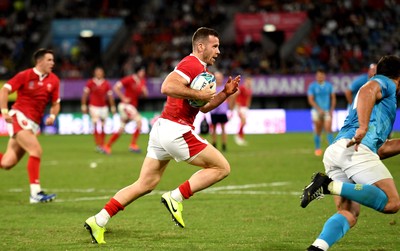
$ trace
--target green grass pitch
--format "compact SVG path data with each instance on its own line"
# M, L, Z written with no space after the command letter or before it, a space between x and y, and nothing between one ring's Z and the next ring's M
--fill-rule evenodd
M46 204L29 205L29 190L26 169L26 157L10 171L0 170L0 250L191 250L208 250L212 251L229 250L261 250L265 251L284 250L305 250L318 235L326 219L336 211L331 196L312 203L305 209L299 206L299 197L303 187L308 184L314 171L323 171L322 158L313 156L312 133L292 133L276 135L248 135L249 146L243 147L235 146L232 135L229 136L228 151L224 154L231 164L232 174L221 182L185 201L183 214L187 228L181 229L174 225L168 212L160 202L161 193L175 188L199 169L184 163L170 162L162 180L154 192L138 200L114 217L108 224L105 238L107 245L92 245L90 236L83 226L85 219L99 211L114 193L123 187L135 181L138 176L145 153L137 154L128 152L130 135L124 135L115 144L112 155L106 156L95 152L92 136L38 136L43 148L41 175L42 187L48 192L57 193L57 201ZM400 224L399 214L387 215L362 207L358 224L330 250L359 250L378 251L400 250ZM399 156L384 160L396 180L400 180ZM141 135L140 144L144 150L147 146L148 135ZM0 151L4 152L8 138L0 137ZM90 166L94 162L96 167Z

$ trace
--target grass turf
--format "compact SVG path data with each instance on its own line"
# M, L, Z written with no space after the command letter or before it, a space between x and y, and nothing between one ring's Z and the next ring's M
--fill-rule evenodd
M303 187L309 183L313 172L323 170L322 157L313 156L312 134L307 133L274 135L248 135L249 146L243 147L235 146L232 135L229 137L228 150L225 154L231 165L231 175L221 182L185 201L183 215L187 226L184 230L174 226L169 214L160 201L161 192L173 189L191 176L198 168L182 163L171 161L162 180L154 192L138 200L114 217L107 226L106 245L91 245L91 238L83 226L85 219L98 212L115 192L136 180L144 157L148 136L142 135L139 142L144 151L138 154L128 152L129 135L125 135L114 145L112 155L108 156L94 152L93 138L87 135L61 136L38 136L43 148L41 175L42 187L49 193L57 193L57 201L46 204L29 205L29 190L26 166L27 156L11 170L0 172L0 250L198 250L305 250L318 235L324 223L336 210L331 197L311 203L305 210L299 206L299 197ZM399 250L400 243L399 215L384 215L362 206L358 224L339 242L330 250L361 250L380 251ZM398 156L384 161L396 180L400 178ZM4 152L8 138L0 137L0 151ZM97 163L96 168L90 163Z

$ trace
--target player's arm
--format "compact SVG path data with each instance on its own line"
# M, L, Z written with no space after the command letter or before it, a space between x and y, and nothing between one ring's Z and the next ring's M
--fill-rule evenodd
M246 101L246 107L249 108L250 108L252 100L252 94L251 92Z
M353 101L352 93L350 89L346 89L344 93L346 100L348 104L351 104Z
M50 114L47 118L45 122L46 125L50 125L54 124L56 117L60 111L60 102L58 99L57 101L52 103L50 109Z
M148 97L149 94L146 84L143 84L141 88L141 92L142 96L147 97Z
M206 87L201 90L197 90L193 89L188 86L188 81L176 72L171 72L165 79L161 87L161 93L175 98L188 99L194 99L198 100L209 101L213 99L215 95L215 90Z
M335 109L337 101L336 96L336 95L333 91L331 94L331 102L330 113L332 114Z
M110 107L112 113L115 114L116 112L116 108L115 101L114 99L112 90L110 89L107 93L107 95Z
M380 100L382 97L381 88L378 82L372 80L366 83L359 91L357 98L354 102L356 102L356 106L358 117L359 127L356 132L352 140L348 143L347 147L355 145L355 150L358 151L358 146L368 131L368 127L372 110L377 100Z
M113 90L123 103L129 103L130 101L130 99L124 95L123 90L122 92L123 86L123 85L121 81L119 81L114 85Z
M88 96L90 92L89 88L85 87L84 88L83 93L81 99L81 109L83 113L87 113L88 112L87 105Z
M4 118L7 123L12 123L12 120L9 114L7 113L9 112L8 107L8 96L10 92L9 88L8 88L5 86L3 86L0 90L0 105L2 117Z
M320 107L319 107L315 101L314 96L315 95L310 95L310 93L307 97L309 105L313 108L317 110L319 112L321 112L322 111Z
M200 109L201 112L206 113L212 110L218 106L223 102L230 96L234 94L238 91L238 86L240 82L241 78L240 75L239 75L234 78L233 80L231 76L230 76L227 81L223 90L216 95L212 100L202 107Z

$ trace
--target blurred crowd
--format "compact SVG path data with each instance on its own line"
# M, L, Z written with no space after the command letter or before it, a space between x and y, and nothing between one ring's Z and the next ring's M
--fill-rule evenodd
M400 30L400 5L394 0L379 1L375 0L334 0L313 1L309 0L282 1L261 0L257 1L231 0L186 0L182 1L166 0L133 1L125 0L80 0L62 1L62 6L50 6L52 1L34 0L0 1L0 62L0 77L7 72L15 72L17 64L23 55L26 47L36 43L40 39L37 30L46 18L93 18L122 17L130 33L129 37L115 56L115 65L106 67L108 77L119 77L131 73L138 65L145 66L149 77L160 77L172 70L177 62L184 56L191 52L191 33L200 26L209 26L222 33L232 24L235 12L284 12L305 11L312 24L311 32L301 42L290 57L281 60L280 64L274 64L272 56L263 54L261 42L248 41L243 45L238 46L233 38L228 41L221 41L221 55L217 62L217 67L226 74L244 73L253 74L285 74L312 73L322 66L328 73L349 72L362 72L371 62L375 62L382 56L388 54L399 54ZM62 77L88 77L94 65L90 58L85 57L83 45L79 45L66 57L56 59ZM55 48L60 45L51 45Z
M20 0L1 0L0 3L0 77L9 77L20 69L16 69L26 53L29 55L29 49L37 46L41 38L40 35L41 30L44 24L48 23L50 16L48 11L53 5L51 0L32 0L28 1Z

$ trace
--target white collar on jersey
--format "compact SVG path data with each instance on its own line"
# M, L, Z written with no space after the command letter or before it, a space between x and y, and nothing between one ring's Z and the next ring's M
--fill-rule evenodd
M208 63L206 63L201 60L196 56L192 53L189 55L196 57L204 67L206 70L207 64Z
M34 73L38 75L39 76L39 80L41 81L49 74L42 74L38 69L34 67L33 69Z

